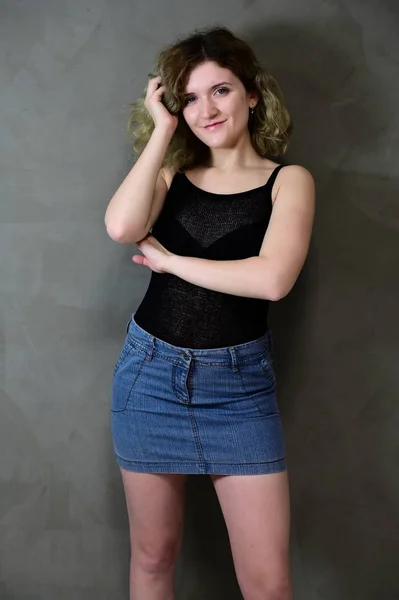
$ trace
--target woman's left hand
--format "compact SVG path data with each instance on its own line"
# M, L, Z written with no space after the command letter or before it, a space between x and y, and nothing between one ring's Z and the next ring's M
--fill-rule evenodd
M168 272L166 267L169 259L173 254L164 248L153 236L150 235L136 244L143 255L135 255L131 258L136 264L149 267L153 271L160 273L164 273Z

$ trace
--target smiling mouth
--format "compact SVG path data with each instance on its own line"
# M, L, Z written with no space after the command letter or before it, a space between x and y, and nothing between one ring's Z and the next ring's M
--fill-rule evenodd
M219 121L221 122L217 122L207 125L206 127L205 125L205 129L210 129L218 126L224 123L226 121Z

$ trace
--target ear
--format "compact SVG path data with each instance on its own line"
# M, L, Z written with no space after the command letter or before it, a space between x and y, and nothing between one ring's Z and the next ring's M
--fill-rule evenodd
M257 93L253 92L249 92L247 95L248 103L250 108L255 108L259 101L259 97Z

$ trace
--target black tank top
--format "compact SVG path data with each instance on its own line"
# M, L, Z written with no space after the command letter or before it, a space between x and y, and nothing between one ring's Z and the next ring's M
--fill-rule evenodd
M212 260L239 260L259 255L272 210L272 189L276 176L283 165L279 165L272 173L265 185L246 192L227 194L216 194L202 190L196 186L183 174L179 173L174 176L160 215L152 230L152 235L167 249L175 254ZM268 300L242 297L215 291L194 285L173 275L152 272L148 289L135 314L135 322L149 333L168 343L181 347L210 349L235 345L255 340L267 332Z

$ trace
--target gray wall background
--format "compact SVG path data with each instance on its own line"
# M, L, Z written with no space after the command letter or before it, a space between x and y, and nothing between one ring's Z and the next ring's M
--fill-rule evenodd
M157 51L172 39L201 25L226 24L250 41L281 84L297 125L287 160L309 167L317 182L317 216L309 261L294 291L272 309L280 394L290 465L292 508L292 566L297 600L393 600L399 597L398 299L399 7L391 0L335 0L203 0L199 2L144 0L2 0L0 7L0 218L0 379L0 600L126 600L129 552L126 512L119 473L113 458L109 427L111 372L124 337L126 322L144 293L150 274L130 263L134 248L118 246L107 237L103 223L105 206L132 163L132 152L125 131L129 103L141 92ZM209 480L192 478L189 482L186 535L177 573L178 600L233 600L239 597L221 514Z

